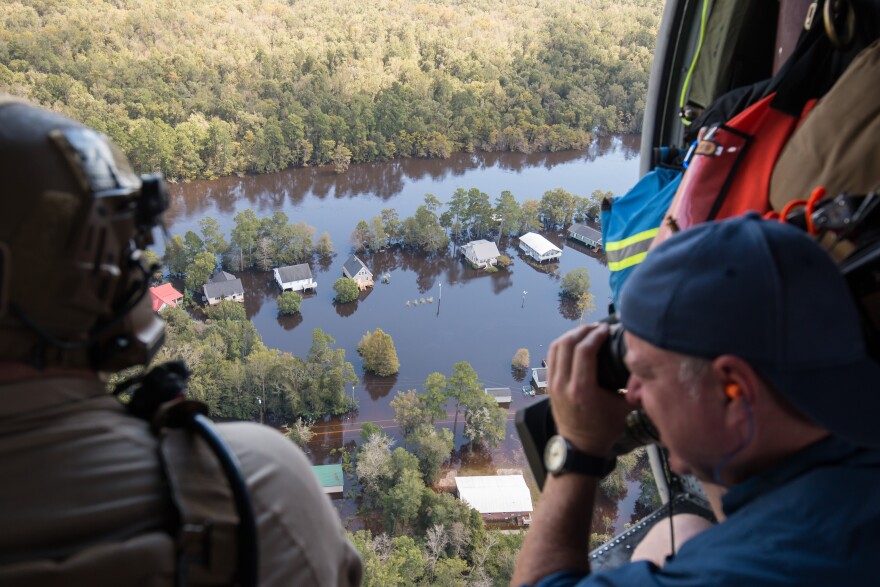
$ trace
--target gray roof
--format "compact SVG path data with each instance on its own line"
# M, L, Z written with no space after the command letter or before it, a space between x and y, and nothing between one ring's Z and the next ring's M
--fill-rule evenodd
M498 249L495 243L483 239L468 242L463 248L471 250L473 251L473 256L478 259L486 259L497 258L500 254Z
M211 298L229 297L233 295L243 295L244 291L242 283L240 279L231 276L232 280L214 281L204 285L204 293L206 297Z
M276 268L283 283L288 283L292 282L312 279L312 274L309 265L305 263L296 265Z
M597 242L601 242L601 232L598 230L582 224L572 224L568 230L571 233L579 235L593 241Z
M222 270L217 272L209 279L209 283L220 283L228 281L232 281L238 279L233 275Z
M353 276L363 269L365 269L369 272L365 265L359 257L355 255L351 255L346 261L343 268L347 271L350 276Z

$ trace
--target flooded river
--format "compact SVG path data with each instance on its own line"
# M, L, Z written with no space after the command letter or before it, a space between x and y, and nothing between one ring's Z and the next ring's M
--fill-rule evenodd
M520 392L530 375L511 370L511 360L518 347L530 350L532 367L539 367L551 340L578 323L579 315L573 303L559 299L561 276L578 267L588 268L597 309L586 320L604 317L609 299L608 269L593 253L557 232L544 235L564 250L560 262L536 267L517 254L514 241L500 240L499 249L514 260L513 266L493 274L472 270L457 256L429 258L392 249L361 257L376 277L376 286L361 295L357 303L334 305L332 283L342 275L342 266L351 251L350 236L358 221L378 215L383 208L395 208L402 219L412 215L429 192L445 203L457 188L480 188L494 202L503 190L510 190L518 200L539 199L545 191L560 187L583 197L598 189L620 195L638 178L638 136L603 138L586 151L545 154L458 154L447 160L409 160L353 166L340 176L328 168L291 170L271 175L226 178L171 186L171 207L166 219L170 233L183 235L188 229L198 232L198 221L208 214L216 219L229 237L235 213L250 207L260 218L281 209L292 222L306 222L320 233L329 232L337 253L332 258L310 264L319 289L304 298L299 316L278 318L275 299L279 292L268 271L239 273L245 287L247 312L267 346L305 357L314 327L330 334L355 368L361 381L351 391L361 404L356 416L319 423L310 450L315 464L337 462L339 457L329 451L357 441L361 423L368 421L381 425L391 436L398 436L389 402L397 390L420 389L427 375L436 371L449 376L456 361L469 361L486 387L510 387L513 391L506 440L495 450L472 450L462 436L462 417L459 421L452 465L472 474L490 474L500 468L527 468L513 424L514 411L537 400ZM401 365L398 375L382 378L365 374L355 346L365 332L379 327L392 336ZM638 484L631 481L629 495L619 510L609 503L605 515L617 518L616 529L629 520ZM391 276L388 284L378 281L383 272Z

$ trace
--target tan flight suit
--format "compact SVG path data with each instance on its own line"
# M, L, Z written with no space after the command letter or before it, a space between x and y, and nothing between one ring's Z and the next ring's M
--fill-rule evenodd
M95 545L121 543L148 534L163 536L162 529L173 527L169 490L164 486L157 450L157 440L145 422L129 415L96 379L58 377L0 385L0 567L31 559L63 559ZM260 586L359 586L363 569L360 558L345 534L335 510L321 490L304 453L273 429L250 423L229 423L216 426L239 460L250 491L259 531ZM164 584L153 576L174 572L174 557L160 557L152 561L129 562L120 557L119 565L153 565L142 584Z

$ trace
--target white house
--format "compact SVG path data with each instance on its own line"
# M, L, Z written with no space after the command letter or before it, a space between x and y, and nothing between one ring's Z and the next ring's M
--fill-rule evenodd
M363 290L374 285L373 275L359 257L355 255L351 255L346 261L343 267L343 274L347 277L354 280L357 284L359 289Z
M276 268L273 271L275 281L283 291L294 291L317 290L317 282L313 279L309 264L301 264Z
M496 265L500 254L496 244L490 241L481 239L472 241L461 247L461 252L470 263L478 268L483 268Z
M598 248L602 244L601 232L594 228L581 224L572 224L568 230L569 238L576 240L592 248Z
M547 367L542 367L540 368L532 368L532 380L537 388L540 390L546 389L548 385L547 376Z
M560 258L562 251L541 235L530 232L519 237L519 247L523 252L539 262L548 261Z
M512 475L478 476L456 476L455 480L457 493L460 499L478 511L484 519L489 521L520 520L529 520L533 507L530 492L522 474Z
M512 395L511 390L508 386L503 388L485 388L484 390L487 395L491 395L496 401L499 404L506 403L510 403L512 400Z
M229 300L244 303L244 290L241 280L233 275L223 271L218 271L203 287L203 292L205 299L209 305L215 305L224 300Z

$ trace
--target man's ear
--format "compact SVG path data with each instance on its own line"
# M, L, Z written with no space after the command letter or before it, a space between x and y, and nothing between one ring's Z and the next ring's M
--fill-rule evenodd
M726 402L746 401L753 405L758 400L763 384L760 378L751 366L742 359L734 355L722 355L715 359L712 364L713 373L718 384L720 394Z

